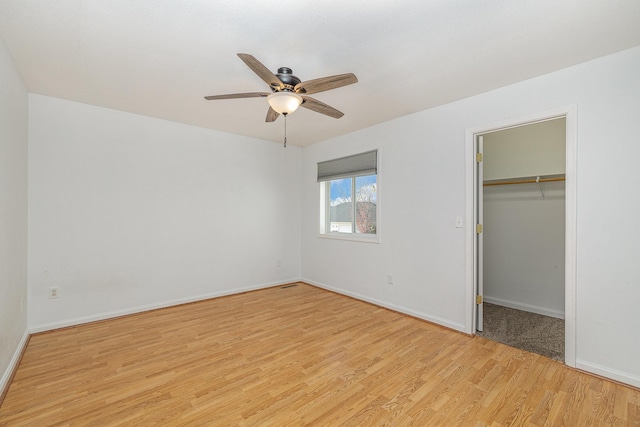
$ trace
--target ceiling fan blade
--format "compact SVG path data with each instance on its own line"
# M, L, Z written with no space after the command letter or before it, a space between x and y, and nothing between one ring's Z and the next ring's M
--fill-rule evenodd
M346 73L348 74L343 74L320 78L299 83L295 87L295 92L303 94L311 94L337 88L355 83L358 81L356 77L353 73Z
M204 98L207 100L234 99L241 98L262 97L266 97L271 93L261 92L252 92L250 93L245 93L227 94L223 95L205 96Z
M254 57L252 55L243 53L237 53L238 57L253 71L262 79L273 88L284 89L284 85L282 81L264 65Z
M265 122L273 122L278 118L280 114L274 110L270 106L266 116Z
M343 116L345 114L338 110L322 102L310 97L306 96L302 96L303 100L301 106L308 109L337 119Z

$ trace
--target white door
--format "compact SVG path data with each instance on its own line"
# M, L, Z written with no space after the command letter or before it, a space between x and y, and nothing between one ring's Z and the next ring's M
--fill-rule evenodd
M482 332L483 330L483 234L482 230L483 216L483 136L477 136L476 143L476 204L475 222L476 226L475 234L476 238L476 261L477 265L476 272L476 302L477 306L476 315L476 330Z

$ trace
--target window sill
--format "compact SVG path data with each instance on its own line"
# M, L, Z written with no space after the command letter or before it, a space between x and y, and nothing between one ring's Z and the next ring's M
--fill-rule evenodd
M374 236L357 235L345 233L328 233L326 234L318 234L318 237L323 239L338 240L351 241L356 242L371 243L380 244L380 239L378 233Z

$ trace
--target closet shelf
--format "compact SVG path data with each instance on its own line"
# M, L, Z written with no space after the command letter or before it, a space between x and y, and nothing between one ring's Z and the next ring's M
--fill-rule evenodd
M538 183L560 181L565 181L565 174L556 174L552 175L543 175L535 176L517 177L511 178L501 179L483 180L483 186L510 185L516 184L533 183Z

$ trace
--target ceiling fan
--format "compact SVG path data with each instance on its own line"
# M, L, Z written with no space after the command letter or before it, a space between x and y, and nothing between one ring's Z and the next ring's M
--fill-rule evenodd
M307 95L341 87L352 84L358 81L353 73L342 74L304 81L293 75L291 69L286 67L279 68L277 74L273 73L252 55L238 52L238 57L263 80L270 86L272 92L255 92L208 96L204 98L208 100L260 97L266 97L270 106L267 113L265 122L274 122L280 114L286 116L294 111L300 106L319 113L335 118L343 117L343 113L332 107Z

